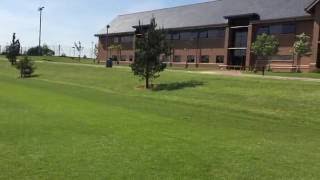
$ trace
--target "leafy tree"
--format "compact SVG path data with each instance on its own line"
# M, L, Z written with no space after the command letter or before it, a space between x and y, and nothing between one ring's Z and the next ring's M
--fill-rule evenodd
M301 57L305 56L311 51L310 42L310 37L308 36L304 33L301 34L296 36L296 40L293 46L293 50L295 57L296 55L297 65L297 72L299 72L301 71L300 67L301 61Z
M16 64L17 56L19 55L20 51L20 44L19 40L16 40L16 36L15 35L17 34L13 33L12 40L12 42L10 46L8 47L6 56L9 61L12 64L10 65L14 65Z
M145 80L145 85L148 90L150 88L149 81L159 77L161 72L166 68L166 64L163 63L161 57L159 56L163 55L167 58L170 54L170 47L166 39L166 32L162 29L157 29L157 26L155 18L152 18L149 27L143 32L143 27L139 24L138 31L142 32L142 34L137 37L135 43L136 50L135 51L135 61L130 65L134 74L140 77Z
M279 41L272 35L268 35L264 33L264 34L257 36L256 40L252 45L252 51L255 55L264 59L266 59L266 62L267 60L269 65L269 57L273 55L277 54L279 46ZM257 60L255 66L257 67ZM265 65L262 66L264 66L263 69L265 69Z
M29 77L34 73L35 67L34 62L27 56L25 56L22 60L18 61L17 66L16 64L16 68L20 71L20 77L22 78Z
M95 44L94 47L94 53L95 57L93 59L95 65L97 58L98 60L98 65L100 62L98 58L99 52L99 48L97 44Z
M54 56L55 54L56 53L47 46L48 45L44 45L40 47L40 52L39 50L39 46L33 47L29 49L28 48L27 55L30 56ZM41 52L41 54L38 53Z

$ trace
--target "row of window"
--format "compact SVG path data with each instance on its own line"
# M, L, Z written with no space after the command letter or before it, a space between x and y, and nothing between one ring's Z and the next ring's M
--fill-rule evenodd
M293 55L273 55L275 56L271 56L270 55L269 60L275 60L282 61L282 60L284 61L293 60L294 56L293 58ZM257 57L257 60L265 60L265 57Z
M133 42L133 36L123 36L121 37L113 37L113 43L120 43L120 42L124 43L128 43Z
M115 61L133 61L134 57L132 55L128 56L124 55L118 56L113 55L112 58ZM200 63L209 63L210 61L210 56L206 55L202 55L199 60ZM187 58L187 62L190 63L195 63L196 61L196 56L194 55L188 55ZM224 63L224 56L220 55L219 55L215 57L215 62L218 63ZM175 55L173 59L173 62L182 62L182 56L178 55ZM214 58L213 56L212 58Z
M257 35L260 35L264 33L267 34L271 34L275 35L280 34L295 34L296 30L296 25L293 23L289 24L281 24L277 25L263 26L259 28L258 27Z
M134 58L133 55L128 56L124 55L122 55L121 54L120 59L119 58L118 60L119 56L114 56L116 55L112 56L112 59L115 61L119 61L117 60L122 61L133 61Z
M225 36L225 30L224 28L221 28L217 29L208 30L198 31L180 32L171 33L167 34L167 40L191 40L201 38L199 39L208 38L215 39L224 38Z
M178 32L176 32L167 34L167 40L188 40L209 38L214 39L224 38L225 36L225 29L223 28L220 28L216 29L200 31ZM257 35L260 35L264 33L269 34L292 34L296 32L296 25L293 23L289 24L283 24L275 25L263 26L259 28L258 27ZM114 38L110 41L113 41L113 43L120 43L120 42L124 43L128 43L133 42L133 36L123 36L121 37L112 37ZM240 36L243 35L244 39L246 39L245 34L246 33L242 34L239 34Z
M201 38L201 39L205 38L209 38L214 39L224 38L225 34L225 30L224 28L220 28L218 29L207 30L201 31L195 31L183 32L179 32L171 33L167 34L167 40L191 40ZM133 36L124 36L120 37L113 37L113 39L111 41L114 43L121 43L119 42L126 43L133 42Z
M209 63L210 61L210 56L208 55L202 55L199 60L199 63ZM187 62L190 63L195 63L196 61L196 56L194 55L188 55L187 58ZM215 57L215 62L218 63L224 63L224 56L220 55ZM179 55L175 55L173 59L173 62L182 62L182 56Z

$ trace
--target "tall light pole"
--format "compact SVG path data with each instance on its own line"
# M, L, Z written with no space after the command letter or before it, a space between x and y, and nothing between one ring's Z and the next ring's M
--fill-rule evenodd
M107 55L107 59L111 58L110 57L109 52L109 47L108 49L109 43L108 45L108 40L109 36L108 38L110 25L107 25L106 28L107 28L106 41Z
M39 7L38 10L40 13L40 18L39 33L39 42L38 51L40 57L41 54L41 40L42 26L42 11L43 11L45 7Z

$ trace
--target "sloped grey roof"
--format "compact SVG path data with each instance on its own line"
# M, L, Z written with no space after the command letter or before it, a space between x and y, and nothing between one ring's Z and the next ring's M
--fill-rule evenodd
M139 20L144 24L148 24L151 18L155 17L159 26L167 29L176 28L180 28L211 25L225 24L228 21L223 17L228 16L255 13L259 15L261 20L267 20L306 16L310 15L304 9L314 0L217 0L208 2L189 5L176 7L143 12L121 15L115 18L110 24L109 33L111 34L118 33L133 32L134 30L132 26L138 25ZM106 34L106 28L103 28L97 35Z

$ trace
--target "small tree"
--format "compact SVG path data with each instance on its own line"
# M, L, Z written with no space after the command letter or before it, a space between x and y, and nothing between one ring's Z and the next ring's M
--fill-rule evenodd
M265 59L268 63L270 67L269 58L271 56L277 54L279 46L279 41L272 35L268 35L264 33L264 34L257 36L256 40L252 45L252 51L256 56ZM263 72L265 69L265 64L263 64ZM257 68L257 59L255 65L256 67L254 68Z
M22 60L18 61L17 66L16 64L16 68L20 71L20 77L22 78L29 77L34 73L35 67L34 62L27 56L25 56Z
M301 57L305 56L311 51L310 44L310 37L308 36L304 33L301 34L296 36L296 40L293 46L293 51L295 58L296 56L297 67L296 71L299 72L301 72L300 66L301 64Z
M97 60L99 55L99 48L97 44L95 44L94 49L94 54L95 58L94 56L93 59L94 65L96 62L96 58ZM98 63L99 64L100 63L98 59Z
M162 29L157 29L157 26L155 18L152 18L149 26L145 33L144 31L141 36L137 36L135 43L136 50L135 55L135 61L130 65L134 74L140 77L145 80L145 85L148 90L150 88L149 83L150 80L157 78L161 75L158 74L166 68L166 64L163 63L159 55L163 55L167 58L170 54L170 47L166 39L166 32ZM143 31L143 27L139 24L138 30Z
M17 56L19 55L20 51L20 44L19 40L16 40L16 36L15 35L17 34L13 33L12 39L12 43L8 47L7 51L7 55L6 56L9 61L12 64L10 65L14 65L16 64Z
M77 44L75 41L74 46L75 44L75 48L78 52L78 56L80 62L81 54L84 48L81 43L80 40Z

